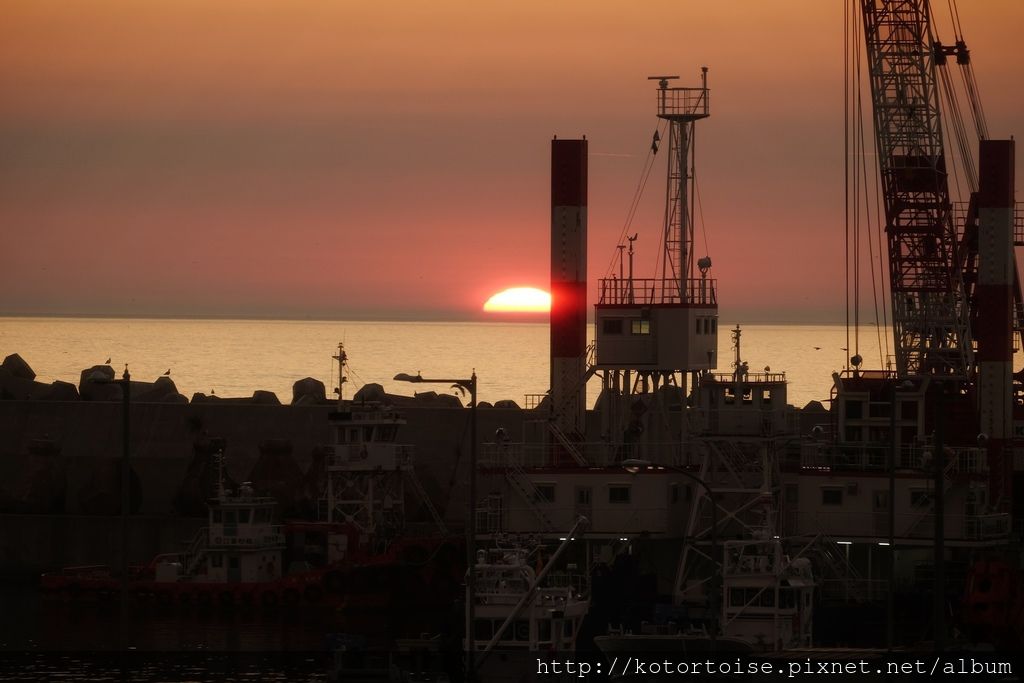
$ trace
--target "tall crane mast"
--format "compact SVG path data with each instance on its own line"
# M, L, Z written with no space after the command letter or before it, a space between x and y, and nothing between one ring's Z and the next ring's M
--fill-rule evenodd
M861 0L888 245L897 375L933 375L968 380L974 363L968 309L957 250L957 235L950 198L940 115L935 55L930 37L929 0Z

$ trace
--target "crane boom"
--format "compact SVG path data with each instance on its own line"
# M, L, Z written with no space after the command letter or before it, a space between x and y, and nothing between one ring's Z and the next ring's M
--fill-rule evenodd
M935 54L930 36L929 0L861 0L879 164L886 219L897 375L932 375L969 379L973 362L968 309L957 251L957 235L950 198L939 106L939 92L935 68Z

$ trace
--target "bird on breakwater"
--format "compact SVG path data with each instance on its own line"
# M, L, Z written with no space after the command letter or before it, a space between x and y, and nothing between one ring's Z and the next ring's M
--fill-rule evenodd
M163 374L164 376L168 376L171 374L171 370L170 368L164 373Z

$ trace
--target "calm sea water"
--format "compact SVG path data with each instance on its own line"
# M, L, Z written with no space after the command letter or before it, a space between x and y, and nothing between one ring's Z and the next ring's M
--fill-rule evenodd
M365 383L381 383L389 393L412 394L412 386L391 380L397 372L405 372L437 377L466 377L476 369L481 401L512 399L522 404L524 393L543 393L548 387L549 330L547 324L330 321L27 318L0 318L0 355L18 353L33 367L39 381L63 380L77 384L81 370L109 359L119 373L127 362L134 380L153 381L169 369L179 391L187 396L199 392L227 397L251 396L256 389L273 391L285 404L291 400L292 383L307 376L323 380L329 393L337 384L337 366L330 358L343 341L350 360L350 382L345 386L348 397ZM767 367L788 373L790 402L798 406L828 397L833 372L842 369L848 355L845 325L752 325L743 325L742 352L752 371ZM859 350L867 367L884 367L876 330L861 329ZM719 344L720 371L729 371L733 356L728 324L722 323ZM595 379L587 389L591 406L596 398L600 384Z

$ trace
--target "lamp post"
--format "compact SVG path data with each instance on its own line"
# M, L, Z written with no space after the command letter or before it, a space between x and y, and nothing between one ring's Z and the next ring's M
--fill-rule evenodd
M475 560L475 516L477 468L477 376L474 369L469 379L449 378L424 378L419 372L415 375L400 373L394 376L394 380L413 383L450 384L454 388L470 393L470 444L468 497L465 530L466 562L467 568L465 630L466 646L465 671L467 683L475 680L474 656L475 652L474 632L475 610L474 570Z
M710 535L711 545L710 554L713 563L718 563L718 568L712 575L712 584L709 593L709 604L712 616L712 626L710 634L710 649L715 652L719 622L718 600L721 589L721 575L724 567L719 563L720 559L717 547L717 501L714 493L707 482L682 468L672 465L655 464L641 459L625 459L620 464L634 475L642 467L656 467L665 469L684 476L704 489L711 503L711 526Z

